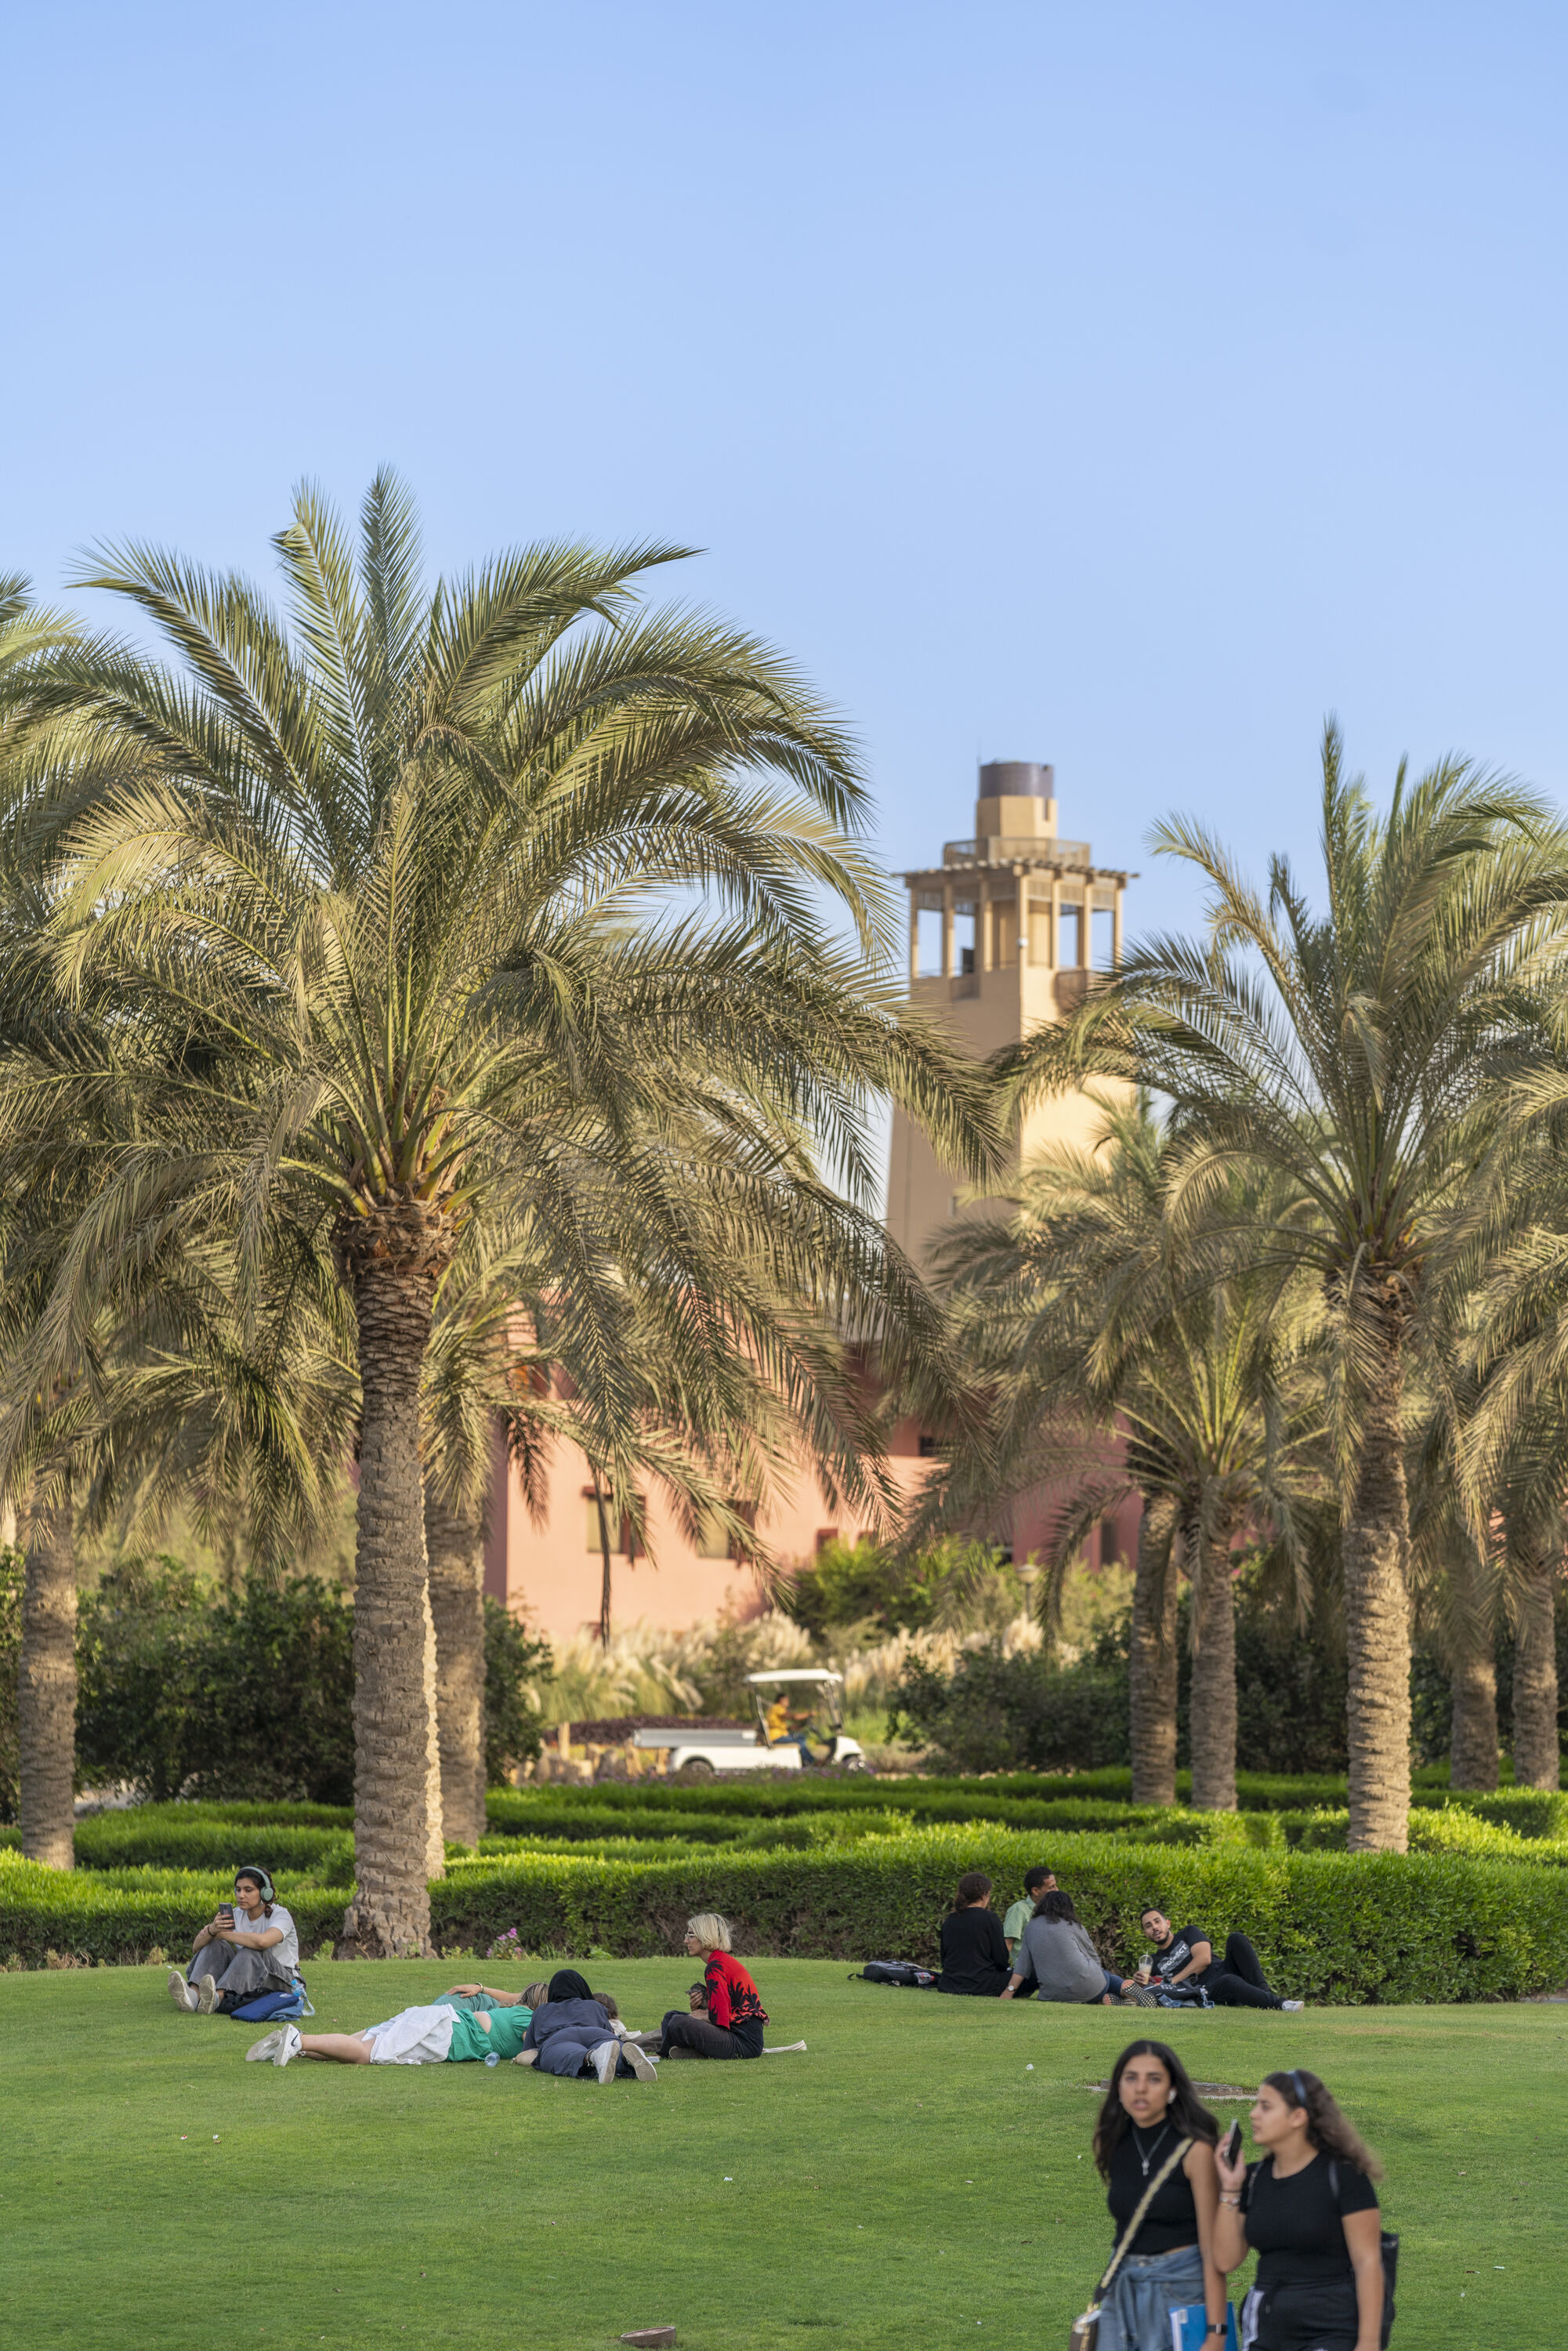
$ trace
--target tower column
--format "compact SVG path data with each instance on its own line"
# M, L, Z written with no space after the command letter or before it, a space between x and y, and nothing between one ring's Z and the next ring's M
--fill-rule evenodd
M1061 879L1060 868L1052 871L1051 888L1050 941L1050 958L1051 969L1055 970L1061 968Z
M920 892L918 886L912 886L909 891L909 976L912 991L919 977L919 926Z
M980 873L977 880L977 967L981 973L988 973L993 968L991 903L989 875Z
M951 881L945 881L943 885L941 971L944 979L951 979L954 974L955 954L955 892Z
M1124 884L1118 880L1115 885L1113 900L1112 964L1113 969L1121 967L1123 956L1124 917Z

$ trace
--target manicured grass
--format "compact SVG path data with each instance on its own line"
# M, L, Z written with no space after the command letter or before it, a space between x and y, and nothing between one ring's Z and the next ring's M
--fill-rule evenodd
M1095 2100L1086 2092L1144 2020L1128 2012L1003 2006L871 1989L834 1962L759 1962L773 2040L808 2039L810 2053L743 2065L669 2064L658 2087L554 2082L507 2065L386 2070L245 2065L252 2029L175 2013L158 1970L110 1970L0 1976L1 2342L124 2351L246 2341L260 2346L448 2345L482 2351L589 2351L636 2325L675 2323L686 2351L770 2351L800 2340L881 2351L988 2341L1061 2344L1108 2249L1108 2220L1087 2151ZM1385 2210L1404 2236L1396 2346L1419 2351L1552 2351L1563 2342L1568 2222L1560 2186L1568 2143L1568 2007L1493 2006L1159 2018L1202 2078L1249 2085L1275 2064L1320 2067L1386 2162ZM310 1968L319 2028L363 2026L453 1980L450 1963ZM587 1963L637 2025L684 2001L690 1964L678 1959Z

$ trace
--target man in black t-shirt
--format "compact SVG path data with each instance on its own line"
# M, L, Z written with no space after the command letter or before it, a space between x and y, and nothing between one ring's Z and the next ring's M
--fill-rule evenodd
M1182 1986L1200 1987L1216 2005L1234 2005L1279 2010L1301 2010L1304 2002L1282 2000L1265 1981L1256 1950L1247 1937L1237 1932L1228 1936L1223 1962L1216 1962L1211 1938L1203 1928L1192 1923L1177 1930L1159 1909L1151 1906L1142 1913L1141 1922L1154 1947L1151 1957L1139 1966L1136 1981L1177 1993Z

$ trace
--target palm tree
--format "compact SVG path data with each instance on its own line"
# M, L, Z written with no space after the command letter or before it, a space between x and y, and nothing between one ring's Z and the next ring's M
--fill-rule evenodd
M470 1223L529 1215L561 1282L590 1307L612 1271L578 1213L582 1157L614 1165L622 1228L681 1260L664 1132L675 1105L731 1164L731 1217L763 1243L778 1211L778 1169L810 1132L824 1166L869 1197L865 1097L892 1093L956 1164L984 1165L989 1145L974 1071L899 1009L884 891L848 834L863 805L850 745L779 656L732 630L640 601L641 578L684 549L535 547L425 591L410 500L385 473L365 496L357 559L335 514L308 489L276 543L292 605L292 632L242 578L207 575L159 550L111 550L87 575L162 631L182 664L172 672L110 643L57 658L37 709L82 729L98 789L60 841L60 969L112 975L124 1017L183 1041L190 1084L163 1126L129 1144L92 1220L118 1246L173 1208L234 1233L242 1267L259 1263L276 1218L328 1232L354 1311L361 1405L356 1584L356 1884L344 1943L370 1955L426 1948L431 1623L420 1448L423 1376L437 1291ZM844 1210L870 1290L904 1280L866 1211ZM87 1311L93 1270L78 1252L51 1349ZM819 909L824 893L849 920L854 948L827 945ZM810 1293L813 1270L779 1262L779 1272Z
M1268 1170L1312 1211L1264 1240L1280 1263L1316 1280L1334 1326L1334 1462L1339 1490L1349 1674L1350 1849L1405 1851L1409 1798L1409 1514L1405 1467L1405 1384L1439 1255L1495 1196L1496 1136L1483 1108L1532 1046L1530 1027L1557 965L1568 869L1544 806L1535 796L1448 760L1410 786L1402 767L1386 818L1343 772L1339 734L1328 727L1322 754L1323 911L1314 912L1285 860L1272 861L1266 900L1248 884L1210 834L1186 820L1161 826L1155 847L1195 865L1210 885L1207 944L1158 938L1134 953L1062 1029L1044 1030L1015 1051L1009 1075L1019 1094L1079 1082L1089 1070L1148 1084L1175 1104L1183 1137L1170 1197L1174 1217L1198 1216L1234 1165Z
M1303 1331L1299 1286L1249 1262L1235 1234L1291 1214L1276 1184L1264 1203L1236 1176L1205 1231L1177 1231L1165 1213L1174 1143L1144 1100L1106 1109L1102 1134L1086 1152L1051 1151L1034 1159L1016 1182L1017 1209L1004 1221L972 1223L946 1245L938 1273L953 1285L956 1343L992 1387L991 1461L954 1465L943 1481L946 1508L970 1510L977 1489L1011 1494L1047 1480L1064 1486L1051 1547L1049 1594L1090 1528L1133 1492L1145 1502L1134 1590L1131 1677L1134 1786L1141 1801L1174 1802L1176 1563L1186 1564L1193 1587L1192 1768L1195 1806L1236 1809L1234 1543L1246 1528L1270 1521L1289 1544L1291 1493L1310 1456L1314 1395L1299 1375ZM1223 1272L1215 1242L1230 1242Z

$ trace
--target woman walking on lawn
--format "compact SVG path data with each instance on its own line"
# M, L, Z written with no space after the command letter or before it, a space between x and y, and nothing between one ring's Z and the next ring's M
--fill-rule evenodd
M1160 2182L1135 2235L1123 2255L1101 2306L1097 2351L1170 2351L1172 2311L1202 2303L1207 2314L1209 2351L1226 2338L1226 2291L1214 2250L1218 2194L1215 2117L1202 2105L1182 2062L1166 2043L1141 2039L1124 2051L1113 2072L1093 2138L1094 2161L1109 2187L1107 2199L1119 2248L1148 2189Z
M702 1959L707 1997L706 2014L681 2010L665 2012L659 2041L665 2057L678 2054L714 2059L750 2059L763 2054L763 2029L768 2019L750 1974L732 1954L732 1932L729 1923L718 1914L699 1914L688 1920L684 1944L688 1956Z
M1263 2154L1251 2167L1218 2158L1220 2206L1216 2227L1216 2259L1228 2275L1255 2249L1260 2255L1257 2279L1242 2310L1244 2340L1259 2351L1379 2351L1384 2305L1381 2220L1375 2187L1382 2168L1315 2073L1299 2068L1266 2075L1250 2112L1252 2137Z

